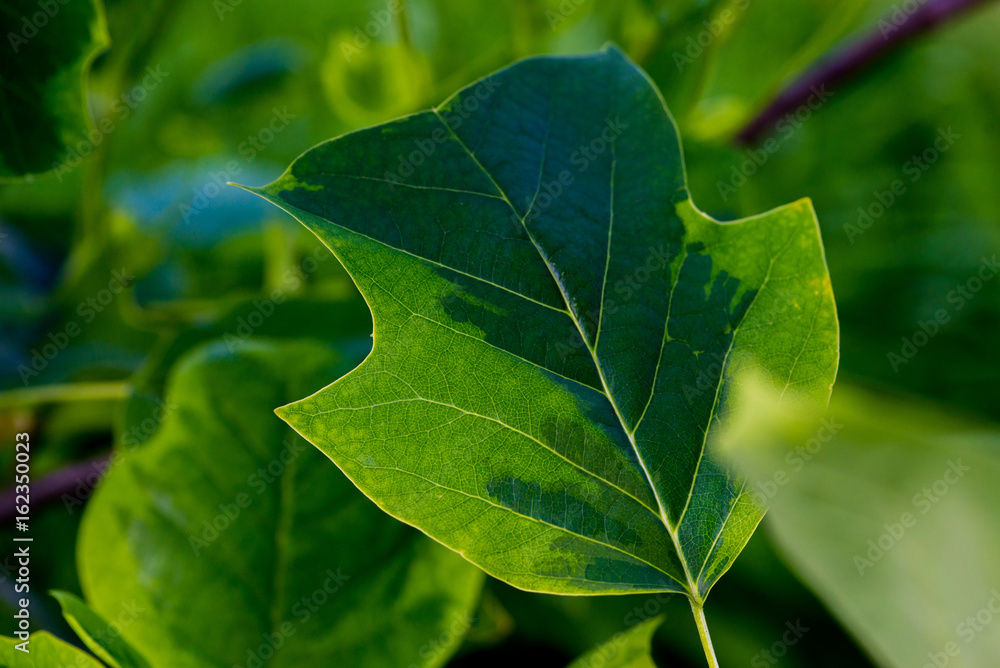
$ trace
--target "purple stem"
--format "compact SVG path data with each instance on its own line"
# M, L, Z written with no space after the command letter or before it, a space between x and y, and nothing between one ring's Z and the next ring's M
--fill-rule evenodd
M33 514L41 506L60 499L66 494L71 495L76 502L83 503L90 494L97 481L108 467L112 453L105 453L84 461L66 466L30 483L30 507ZM0 493L0 524L5 524L17 516L15 509L17 495L15 486L12 486Z
M900 9L880 21L878 27L855 42L834 53L806 72L784 90L737 134L736 141L741 144L752 144L775 129L775 125L784 117L806 103L816 90L826 86L831 87L856 75L904 43L991 0L929 0L908 16Z

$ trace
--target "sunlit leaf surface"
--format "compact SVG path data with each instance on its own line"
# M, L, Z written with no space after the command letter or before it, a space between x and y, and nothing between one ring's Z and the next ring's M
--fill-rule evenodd
M698 211L687 197L679 140L654 86L618 50L609 49L588 57L528 59L473 85L435 109L320 145L300 158L281 179L259 192L300 219L337 254L374 310L375 350L358 369L323 391L278 413L331 457L360 487L389 513L419 527L501 579L523 588L562 593L619 593L646 590L684 591L700 601L741 550L762 515L738 480L704 453L708 434L726 413L727 380L735 367L752 362L768 370L786 388L825 397L833 380L838 355L833 301L814 215L806 200L738 223L719 224Z

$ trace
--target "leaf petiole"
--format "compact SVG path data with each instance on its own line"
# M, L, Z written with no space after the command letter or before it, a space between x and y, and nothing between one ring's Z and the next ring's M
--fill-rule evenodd
M710 668L719 668L719 663L717 658L716 658L704 611L703 605L697 603L692 599L690 599L692 610L698 631L709 667Z
M53 384L30 388L21 388L0 392L0 410L6 410L49 403L62 403L86 401L118 400L128 398L132 392L132 386L126 382L92 382L89 383Z

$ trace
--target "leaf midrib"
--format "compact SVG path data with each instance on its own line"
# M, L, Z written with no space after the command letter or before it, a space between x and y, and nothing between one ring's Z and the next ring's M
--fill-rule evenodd
M626 423L617 404L613 398L601 364L595 350L590 345L577 318L573 315L569 298L553 267L526 224L525 219L530 207L524 217L520 215L507 194L472 151L444 119L437 107L431 109L445 129L495 187L520 222L524 231L549 271L566 305L569 315L590 355L603 387L605 396L612 407L619 421L621 428L625 432L648 485L660 511L659 517L671 539L687 580L686 588L692 596L696 596L697 589L693 580L675 528L670 525L663 502L653 482L649 471L631 433L627 429ZM551 124L547 122L545 139L543 143L543 167L545 149ZM599 306L603 312L603 303ZM550 90L550 101L553 94Z

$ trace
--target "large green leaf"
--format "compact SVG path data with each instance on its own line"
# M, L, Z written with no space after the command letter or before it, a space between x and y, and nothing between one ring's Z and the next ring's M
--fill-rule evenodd
M278 413L331 457L356 484L388 513L418 527L495 576L521 588L559 593L686 592L698 603L734 560L762 516L740 481L704 450L707 437L728 412L728 378L751 359L781 381L779 387L826 401L837 365L837 324L815 217L807 200L743 221L722 225L698 211L687 196L680 144L668 112L651 82L615 48L584 57L528 59L473 85L435 109L321 144L298 159L278 181L256 192L290 212L323 240L351 274L375 315L374 350L361 366L326 389Z
M568 668L657 668L651 657L651 644L653 635L663 621L663 616L658 616L635 625L625 631L616 633L612 638L575 660Z
M84 80L93 59L108 43L103 13L98 0L39 2L35 0L6 0L0 12L0 31L3 35L5 52L0 64L0 179L49 171L68 158L67 146L81 144L90 149L78 151L85 155L99 143L87 131L101 133L92 126L84 92Z
M356 358L342 360L320 345L303 343L275 344L247 342L231 353L223 342L202 349L181 362L168 387L166 420L147 443L117 460L88 507L80 530L79 557L81 583L89 603L103 618L118 621L123 638L154 666L247 665L254 656L272 666L339 665L347 666L442 665L461 640L455 620L465 621L477 603L482 575L477 569L420 534L388 518L325 462L325 456L293 434L272 414L270 408L321 384L321 379L356 364ZM439 649L426 651L432 639Z
M838 386L827 413L778 411L761 394L732 421L726 437L771 507L767 528L790 563L879 665L903 668L928 665L995 666L1000 655L1000 633L996 627L1000 606L1000 583L997 578L1000 549L996 514L1000 504L1000 432L996 427L965 423L918 403L885 398L856 388Z

